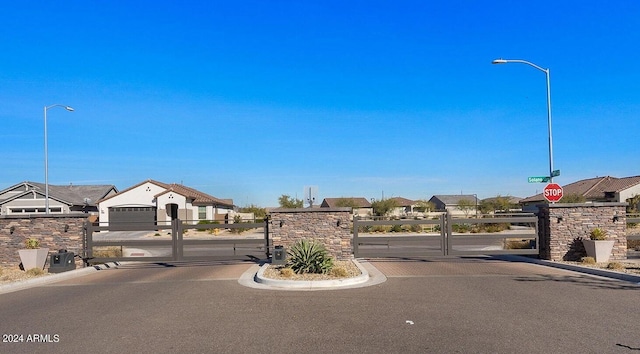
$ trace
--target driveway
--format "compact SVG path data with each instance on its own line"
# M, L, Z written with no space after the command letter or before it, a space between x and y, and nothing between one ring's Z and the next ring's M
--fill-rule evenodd
M387 281L371 287L313 292L262 290L241 286L237 280L255 264L238 262L202 262L159 264L132 264L95 272L89 275L16 292L0 295L1 333L21 335L38 334L58 339L48 343L0 343L0 353L64 353L80 351L107 353L137 352L144 353L306 353L539 353L625 353L640 346L640 322L636 313L639 286L635 284L602 278L531 264L479 257L475 258L439 258L420 260L371 260L372 264L387 276Z

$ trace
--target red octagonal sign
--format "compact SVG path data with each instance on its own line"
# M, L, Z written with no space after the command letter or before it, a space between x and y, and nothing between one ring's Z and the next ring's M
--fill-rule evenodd
M549 183L544 187L543 191L543 195L546 200L553 203L558 201L562 198L563 194L563 190L561 186L555 183Z

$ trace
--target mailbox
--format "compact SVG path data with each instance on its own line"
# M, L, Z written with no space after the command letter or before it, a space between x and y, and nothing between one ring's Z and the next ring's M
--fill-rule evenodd
M64 249L58 251L58 253L50 255L50 260L49 273L58 273L76 269L76 265L74 259L75 256L73 252L68 252Z
M275 246L272 259L272 264L275 265L284 265L286 262L286 251L284 247L282 246Z

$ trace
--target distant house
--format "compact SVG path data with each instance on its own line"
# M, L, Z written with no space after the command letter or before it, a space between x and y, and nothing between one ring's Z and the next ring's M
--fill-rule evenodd
M368 216L373 214L373 209L370 202L366 198L360 197L342 197L340 198L324 198L320 206L321 207L328 208L332 208L349 206L353 208L353 216Z
M97 201L106 197L116 194L118 191L114 185L49 185L49 214L65 214L79 212L94 214L98 214ZM0 215L41 214L45 214L46 202L46 188L45 184L34 182L26 181L14 185L0 191Z
M200 220L218 220L223 221L229 219L229 215L234 209L233 201L229 199L220 199L180 184L168 184L152 180L147 180L99 201L100 222L111 223L167 223L174 217L194 223Z
M412 216L416 216L414 212L414 208L416 205L416 201L400 197L394 197L389 199L394 201L396 206L390 213L391 216L403 217Z
M436 210L442 212L446 211L455 216L467 216L476 214L477 208L479 201L476 195L433 195L429 200L429 202L433 203ZM474 206L471 210L459 207L459 205L461 200L464 200Z
M640 195L640 176L627 177L621 178L608 176L586 179L582 180L563 186L563 199L572 196L578 196L584 198L585 202L627 202L632 198ZM547 203L542 193L524 199L520 201L523 211L536 212L538 205ZM559 203L563 202L562 198Z

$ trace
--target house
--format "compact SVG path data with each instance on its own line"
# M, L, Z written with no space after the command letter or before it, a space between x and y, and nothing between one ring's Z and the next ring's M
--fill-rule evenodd
M478 208L478 200L477 196L472 194L473 195L435 195L430 198L429 202L433 203L437 211L448 212L453 216L463 216L476 215Z
M410 216L417 216L413 209L416 205L416 202L412 200L400 197L394 197L389 199L394 201L396 206L389 214L391 216L403 217Z
M564 198L565 201L577 198L583 200L587 203L598 202L629 202L634 203L631 199L640 195L640 176L619 178L608 176L603 177L598 177L582 180L563 186L563 198L558 202L562 203ZM520 201L523 211L534 212L538 211L537 205L547 203L542 193L524 199ZM636 197L635 204L636 209L638 201Z
M178 218L195 224L201 220L218 220L222 221L229 220L229 216L234 210L233 200L227 199L220 199L181 184L168 184L152 180L147 180L101 200L98 203L101 223L137 223L166 224L174 218Z
M66 214L78 212L93 214L98 214L97 201L104 198L114 195L118 192L117 188L113 185L70 185L49 185L49 210L50 214ZM46 188L45 184L34 182L26 181L14 185L0 191L0 215L45 214L46 202Z
M366 198L360 197L343 197L339 198L324 198L320 206L326 208L349 207L353 207L353 215L362 217L369 216L373 214L373 209L370 202Z

